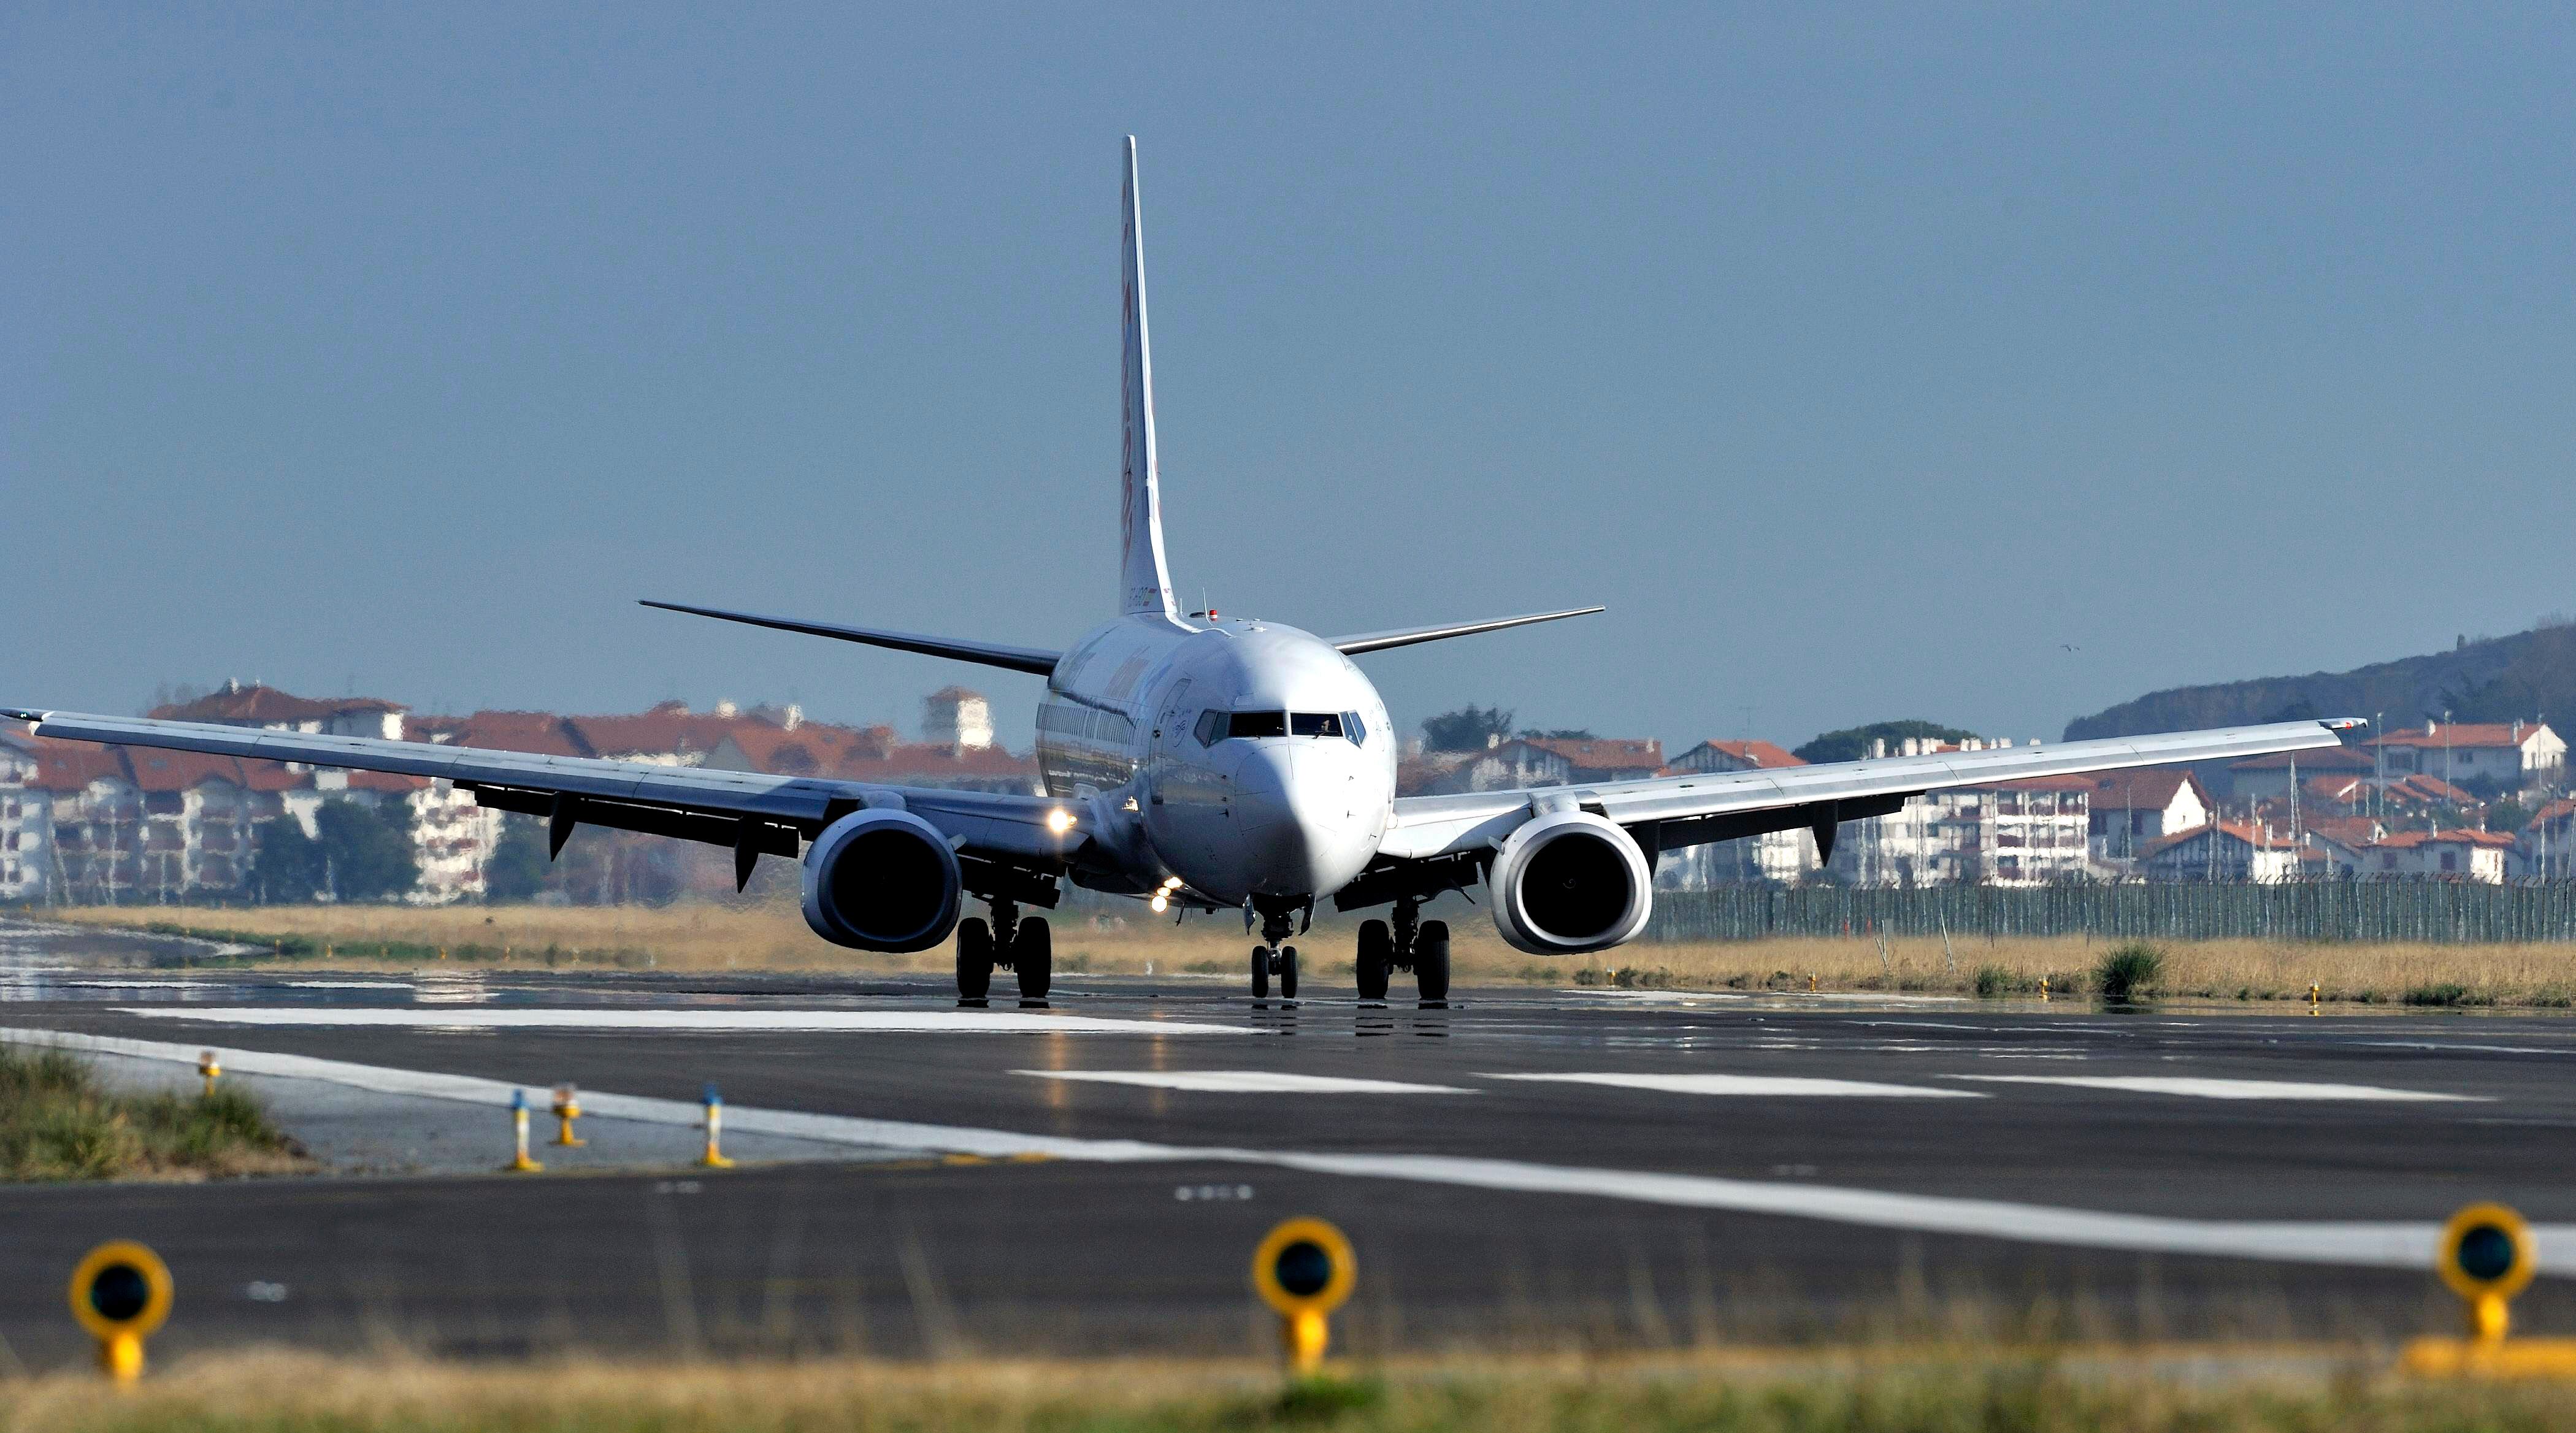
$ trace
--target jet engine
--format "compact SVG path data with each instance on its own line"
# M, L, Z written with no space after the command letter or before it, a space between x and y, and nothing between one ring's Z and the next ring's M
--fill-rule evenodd
M824 939L843 946L875 951L913 952L944 942L959 919L963 890L960 864L943 834L919 816L897 809L870 809L848 815L830 825L811 844L804 859L803 912L810 927Z
M1525 822L1506 839L1489 870L1488 882L1495 899L1494 921L1505 941L1518 950L1542 956L1607 949L1631 940L1643 930L1651 911L1651 870L1644 852L1626 830L1601 816L1581 811L1560 811Z

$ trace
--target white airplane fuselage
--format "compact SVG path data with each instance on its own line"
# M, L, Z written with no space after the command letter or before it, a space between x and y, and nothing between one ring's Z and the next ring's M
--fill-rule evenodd
M1376 852L1391 819L1398 745L1382 699L1362 672L1334 646L1304 631L1265 621L1188 619L1141 613L1099 626L1066 653L1050 676L1037 719L1037 753L1049 794L1079 802L1095 834L1145 890L1179 878L1176 901L1233 906L1258 897L1290 900L1328 895L1358 876Z

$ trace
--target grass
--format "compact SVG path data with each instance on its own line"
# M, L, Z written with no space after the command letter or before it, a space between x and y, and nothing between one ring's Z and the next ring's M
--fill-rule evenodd
M294 1172L305 1166L300 1150L270 1123L257 1100L244 1090L220 1085L212 1095L169 1092L130 1094L105 1089L87 1062L63 1049L0 1045L0 1179L23 1182L132 1178L181 1179Z
M954 953L943 947L904 957L842 950L813 937L792 902L752 900L645 907L467 906L420 908L399 906L79 909L47 914L98 925L159 926L231 941L243 949L199 959L206 965L278 963L387 964L409 969L544 968L936 973L949 969ZM2035 995L2044 976L2052 996L2092 992L2106 943L2082 938L1888 937L1883 957L1877 936L1631 945L1593 956L1541 960L1503 946L1484 911L1459 904L1444 913L1454 929L1453 966L1459 984L1527 984L1685 990L1804 990L1811 975L1825 992L1882 991L2004 998ZM2162 941L2163 964L2152 984L2161 999L2305 1002L2312 981L2329 1001L2400 1005L2413 993L2457 985L2462 1006L2576 1008L2576 945L2335 944L2253 940ZM1137 910L1121 915L1055 915L1056 971L1237 979L1250 942L1232 916L1156 920ZM1322 921L1300 944L1309 975L1320 984L1351 979L1353 930L1349 921Z
M2174 1373L2145 1360L1848 1354L1786 1361L1753 1355L1691 1357L1676 1361L1450 1361L1284 1385L1274 1370L1249 1363L1032 1363L995 1360L911 1366L836 1362L717 1365L576 1364L494 1367L255 1353L199 1358L120 1394L87 1372L0 1382L0 1433L104 1433L202 1429L248 1433L443 1433L447 1430L581 1429L588 1433L778 1433L809 1429L1116 1433L1120 1430L1451 1430L1707 1430L1711 1433L1912 1433L1912 1429L2012 1433L2251 1433L2255 1430L2576 1430L2576 1402L2563 1386L2432 1385L2375 1374L2356 1357L2335 1372Z
M2094 985L2106 1000L2123 1002L2141 998L2153 989L2164 968L2164 953L2155 946L2139 942L2129 942L2113 948L2104 955L2094 970Z

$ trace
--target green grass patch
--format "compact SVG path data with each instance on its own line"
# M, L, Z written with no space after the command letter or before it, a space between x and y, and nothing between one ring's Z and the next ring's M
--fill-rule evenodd
M2454 982L2438 982L2411 987L2404 995L2403 1003L2412 1006L2454 1007L2491 1004L2492 1000L2473 991L2466 985Z
M146 1177L179 1178L291 1172L304 1167L301 1149L272 1125L256 1097L237 1086L219 1086L212 1094L172 1092L129 1094L104 1088L88 1062L63 1049L0 1045L0 1180L51 1181Z
M2095 966L2094 984L2105 1000L2124 1001L2137 999L2150 992L2163 972L2165 956L2157 947L2141 942L2130 942L2110 949Z

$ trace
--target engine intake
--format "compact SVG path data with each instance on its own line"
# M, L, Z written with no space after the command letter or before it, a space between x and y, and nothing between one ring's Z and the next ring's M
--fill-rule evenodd
M959 862L942 833L918 816L895 808L858 811L831 824L810 846L804 859L803 912L809 925L820 937L842 946L874 951L913 952L944 942L958 921L964 892Z
M1495 902L1494 920L1506 943L1523 952L1545 955L1578 953L1609 948L1629 941L1641 933L1651 913L1651 870L1639 845L1621 826L1589 812L1563 810L1525 822L1505 841L1488 875Z

